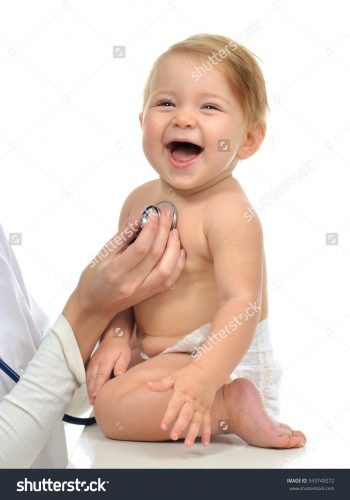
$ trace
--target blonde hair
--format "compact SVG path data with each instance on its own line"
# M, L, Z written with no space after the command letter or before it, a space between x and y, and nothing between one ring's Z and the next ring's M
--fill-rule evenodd
M264 78L261 70L256 60L258 58L245 47L222 35L204 34L199 34L190 37L171 46L157 58L149 74L144 88L143 101L143 111L147 105L151 94L151 87L153 78L163 59L171 54L180 52L191 54L196 54L211 60L220 56L221 60L214 66L222 72L231 90L238 100L241 106L248 129L254 123L258 121L265 121L266 114L269 109ZM193 71L191 76L195 78L197 72Z

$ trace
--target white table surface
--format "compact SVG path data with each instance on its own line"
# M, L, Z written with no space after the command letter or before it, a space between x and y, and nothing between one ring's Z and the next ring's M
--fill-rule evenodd
M189 449L184 446L183 442L142 442L118 441L107 439L96 425L85 428L77 440L77 426L69 426L76 437L70 440L69 451L70 455L69 468L148 468L152 469L173 468L328 468L350 468L349 450L350 438L348 413L344 413L334 424L330 425L312 411L308 409L289 394L283 400L283 411L279 420L291 424L296 429L302 429L307 436L308 442L304 448L295 450L277 450L257 448L248 445L232 434L212 436L211 443L207 448L197 442Z
M297 466L303 455L308 454L307 449L297 450L269 450L248 446L233 434L219 435L213 436L209 447L204 447L198 440L190 450L184 446L183 442L144 442L116 441L105 438L97 426L86 427L81 435L70 459L69 468L146 468L151 469L176 468L281 468Z

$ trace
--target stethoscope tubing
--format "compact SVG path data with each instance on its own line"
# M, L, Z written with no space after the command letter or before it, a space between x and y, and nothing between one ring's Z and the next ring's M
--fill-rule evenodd
M65 414L62 420L67 423L70 423L76 425L83 425L87 426L92 425L96 423L95 417L89 417L85 418L77 417ZM0 369L7 375L16 383L20 380L20 376L0 357Z

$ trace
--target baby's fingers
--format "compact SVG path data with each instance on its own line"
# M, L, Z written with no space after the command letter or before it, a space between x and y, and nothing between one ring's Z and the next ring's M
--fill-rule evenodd
M92 397L95 399L98 393L101 388L109 379L112 370L112 366L109 367L109 368L105 365L99 365L99 370L95 378L95 383L94 387L92 391Z
M87 390L90 403L92 404L94 399L93 394L94 387L95 385L95 381L98 370L98 365L97 363L93 363L91 359L90 361L86 371L86 376Z
M201 440L202 444L206 446L209 445L210 441L211 431L211 419L209 411L206 411L203 416L202 421L202 433Z
M193 420L196 413L197 413L194 406L194 402L188 400L182 407L177 419L171 431L170 435L171 439L175 440L179 438L184 431ZM200 417L199 426L202 419ZM195 420L197 421L197 417Z
M94 404L95 399L98 393L101 388L109 378L114 364L107 365L106 363L102 364L97 362L91 369L91 371L87 379L87 385L89 400L91 404Z
M120 356L118 360L116 362L114 366L114 375L116 376L124 374L126 372L130 362L131 358L131 352L123 352Z
M190 447L194 444L195 440L198 435L202 421L203 416L202 415L201 411L197 410L194 414L189 426L188 432L187 432L185 440L185 446Z
M175 392L171 398L169 402L165 413L163 418L161 422L161 428L166 431L170 426L176 419L185 403L184 396L179 394L180 393ZM177 437L170 436L174 439L177 439L178 435Z

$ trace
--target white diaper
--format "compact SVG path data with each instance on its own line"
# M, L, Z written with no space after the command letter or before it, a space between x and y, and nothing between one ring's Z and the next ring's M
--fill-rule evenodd
M253 382L259 390L264 402L267 411L271 417L277 418L279 413L279 396L282 373L281 364L274 358L268 322L268 318L258 323L255 334L249 349L239 364L230 376L231 380L241 377L245 378Z
M280 365L274 358L267 317L257 325L256 331L249 349L239 364L230 376L231 380L241 377L245 378L253 382L259 390L263 399L266 409L271 417L276 418L279 412L279 390L282 372ZM196 350L204 343L211 331L211 324L208 323L188 334L183 337L172 346L162 351L160 354L179 352L183 352L191 354L195 354ZM148 360L149 356L142 352L140 354L143 359Z

